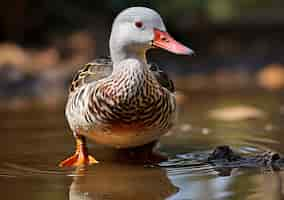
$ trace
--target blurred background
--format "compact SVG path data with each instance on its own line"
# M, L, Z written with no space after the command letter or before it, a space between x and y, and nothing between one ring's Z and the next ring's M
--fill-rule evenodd
M144 1L116 0L97 1L93 0L70 1L62 0L10 0L2 2L0 13L0 101L12 100L19 106L32 103L31 99L41 100L49 105L56 105L66 98L68 85L73 74L81 65L95 58L108 56L108 40L113 19L121 10L131 6L145 6L156 9L163 18L170 33L176 38L194 49L197 54L193 57L186 57L178 56L159 50L150 51L148 56L150 61L157 63L175 79L178 88L187 89L227 89L260 87L272 90L277 90L284 87L284 55L284 21L284 0L186 0L168 1L162 0Z
M257 168L250 170L233 170L233 176L217 175L211 166L198 167L193 153L210 152L218 145L229 145L239 152L249 155L256 155L267 151L278 152L284 156L284 94L284 0L278 0L106 0L102 1L90 0L1 0L0 13L0 131L1 135L0 156L0 180L1 196L5 199L51 199L58 200L67 199L70 190L70 199L133 199L133 195L138 199L164 199L168 196L175 194L172 199L176 200L187 199L234 199L268 200L284 199L284 175L283 170L278 173L266 172ZM179 56L157 49L148 52L148 61L156 63L167 72L174 81L178 91L176 96L179 107L179 119L174 129L161 138L160 150L170 156L169 166L145 168L144 167L104 164L104 149L89 140L90 150L101 163L88 172L58 169L57 164L74 150L74 140L64 115L65 102L68 96L68 88L74 73L85 63L99 57L109 56L108 41L113 19L121 10L133 6L145 6L155 9L163 18L169 32L174 38L196 51L196 56Z

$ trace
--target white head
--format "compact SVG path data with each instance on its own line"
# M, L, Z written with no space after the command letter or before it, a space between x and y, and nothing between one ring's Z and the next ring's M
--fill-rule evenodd
M110 40L110 49L111 57L114 63L118 63L123 60L129 58L145 59L145 52L149 49L155 47L159 47L167 50L174 53L188 55L193 53L193 51L174 40L166 31L166 29L161 17L157 12L151 9L144 7L132 7L122 11L115 19L113 24L112 29Z

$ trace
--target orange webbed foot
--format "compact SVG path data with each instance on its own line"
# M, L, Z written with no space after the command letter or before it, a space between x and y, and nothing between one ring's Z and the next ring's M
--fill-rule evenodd
M86 145L85 138L82 136L77 136L76 141L76 151L73 155L66 159L61 162L60 162L59 166L62 167L75 167L87 165L90 165L98 163L98 162L95 158L88 154L88 151Z
M93 157L91 155L83 156L78 153L75 153L75 154L66 159L61 162L60 162L59 166L62 167L76 167L86 165L90 165L98 163L98 161Z

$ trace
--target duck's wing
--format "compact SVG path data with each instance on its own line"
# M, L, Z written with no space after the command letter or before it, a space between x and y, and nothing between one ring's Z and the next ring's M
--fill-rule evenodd
M162 71L155 63L149 63L150 67L150 69L153 73L161 86L163 86L163 87L168 89L171 92L175 92L175 89L173 81L170 79L166 72Z
M72 80L70 88L70 92L72 92L76 90L82 86L88 83L102 79L108 76L112 73L113 67L112 63L110 59L97 59L93 61L86 64L82 66L82 68L77 71Z

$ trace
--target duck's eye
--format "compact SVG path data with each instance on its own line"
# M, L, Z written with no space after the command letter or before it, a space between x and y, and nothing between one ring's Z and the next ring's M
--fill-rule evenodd
M143 26L143 22L139 21L137 21L136 20L135 25L137 28L142 28Z

